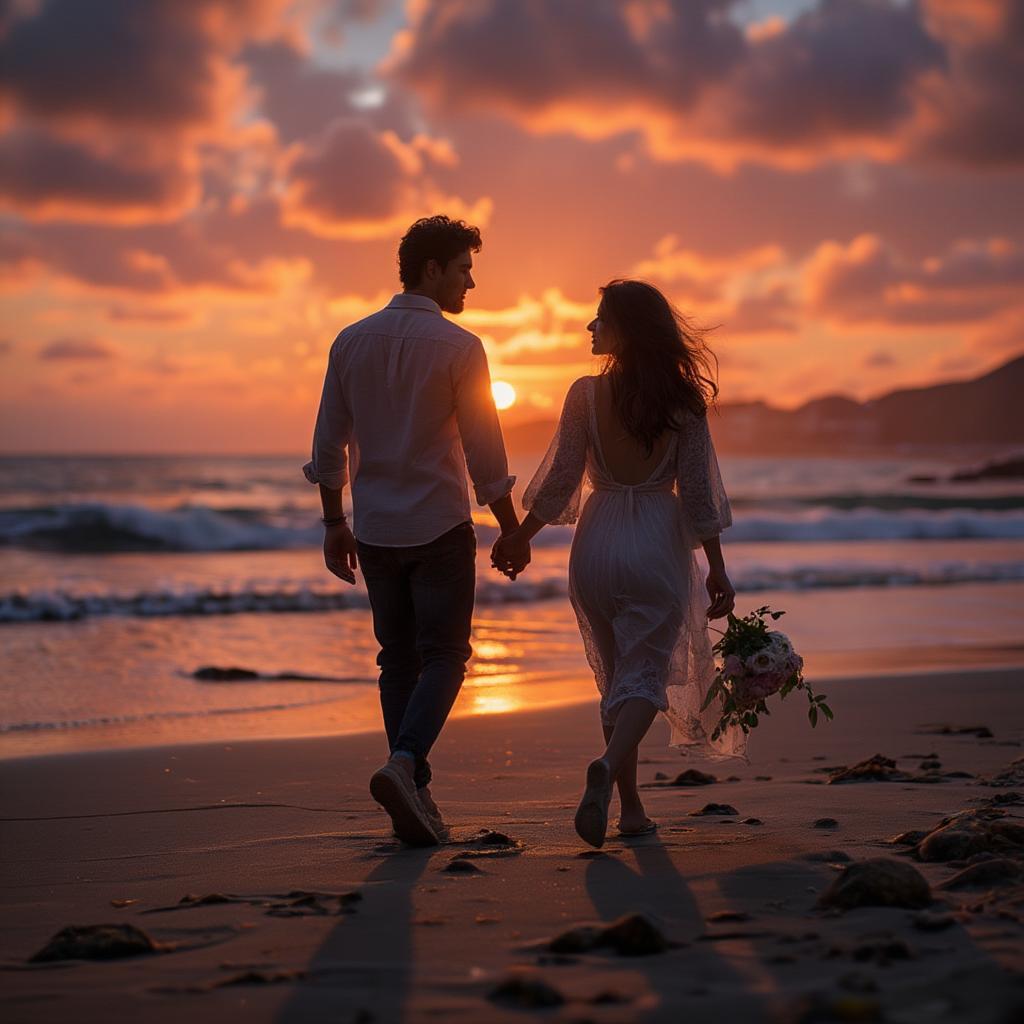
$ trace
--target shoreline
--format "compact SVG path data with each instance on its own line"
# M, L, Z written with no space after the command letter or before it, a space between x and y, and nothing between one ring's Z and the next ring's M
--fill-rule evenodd
M319 738L342 738L383 732L375 683L366 683L342 695L271 711L234 710L148 717L122 722L0 731L0 765L21 760L121 750L160 749L184 744L182 721L209 725L251 717L247 731L234 733L225 730L193 742L197 745L217 745L279 740L286 741ZM848 670L848 653L815 652L811 683L832 685L881 678L912 682L922 676L939 677L965 673L1024 673L1024 648L993 647L987 648L929 648L926 654L915 648L881 649L860 655L862 662L857 671ZM580 673L551 680L494 686L488 676L481 676L479 685L466 684L451 714L451 720L522 714L597 703L593 679ZM327 724L318 710L333 705L350 717L348 727L340 728ZM151 735L163 725L168 727L164 737L154 743ZM290 729L284 718L299 720ZM576 695L567 695L566 688L576 691ZM321 721L310 722L311 715Z
M544 1017L562 1022L701 1021L920 1020L952 1024L1003 1024L1024 1007L1022 887L999 877L980 888L945 889L962 863L919 863L890 838L899 832L932 829L946 816L1009 796L988 782L1022 755L1024 669L831 680L828 690L837 721L811 730L799 700L781 703L753 735L748 762L700 762L666 746L667 728L659 721L641 748L640 778L644 803L660 830L638 840L610 836L602 852L585 849L571 827L586 764L601 748L596 710L582 705L452 720L435 750L433 792L452 829L452 842L425 850L401 848L367 791L367 779L384 757L383 733L168 746L28 758L0 763L0 854L4 867L0 960L5 979L5 1018L15 1023L67 1020L216 1021L242 1014L249 1020L522 1021L540 998L560 1000ZM926 910L871 906L835 914L817 901L849 863L880 857L912 866L931 888ZM164 953L98 962L78 959L35 965L25 962L62 928L102 923L139 927ZM608 924L628 914L641 914L670 944L662 952L626 957L604 949L559 955L546 947L551 937L587 923ZM830 773L877 754L892 758L904 775L891 781L829 785ZM701 786L671 786L675 773L697 765L716 779ZM481 846L481 829L506 835L506 845ZM935 730L988 726L993 736ZM1024 821L1012 800L1000 813L1009 821ZM941 778L922 775L925 761L939 761Z

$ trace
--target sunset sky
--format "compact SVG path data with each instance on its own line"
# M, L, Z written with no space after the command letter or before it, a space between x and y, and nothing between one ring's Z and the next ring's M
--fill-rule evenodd
M724 401L759 397L785 407L831 391L866 397L895 387L977 375L1024 349L1024 0L748 0L9 0L0 4L0 196L3 324L0 328L0 446L7 452L302 452L308 445L328 348L340 328L383 305L398 287L394 248L406 225L437 211L467 218L484 230L474 291L459 322L485 339L494 378L511 382L520 398L502 417L508 424L555 416L570 381L594 369L586 330L601 284L616 276L643 276L713 332Z

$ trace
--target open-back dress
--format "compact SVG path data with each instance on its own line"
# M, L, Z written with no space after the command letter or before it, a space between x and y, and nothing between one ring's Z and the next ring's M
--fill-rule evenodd
M569 595L600 694L602 722L613 725L619 706L630 698L643 697L665 714L672 727L671 743L710 758L744 756L745 738L740 729L731 729L712 743L711 735L720 714L717 701L705 713L700 710L715 672L706 616L708 596L693 550L731 524L731 514L705 416L684 410L662 460L645 482L629 486L616 481L607 469L598 432L594 376L575 380L565 400L558 428L542 464L524 494L523 505L548 524L570 524L578 521L569 558ZM583 501L584 489L593 492Z

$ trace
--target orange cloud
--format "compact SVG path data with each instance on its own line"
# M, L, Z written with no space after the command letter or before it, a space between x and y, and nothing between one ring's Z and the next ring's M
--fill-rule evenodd
M39 351L38 358L42 360L83 361L109 360L113 358L114 353L110 346L104 342L93 338L63 338L52 341Z
M284 157L286 188L282 201L282 219L286 226L303 228L317 235L338 238L368 238L393 236L418 217L442 207L457 216L485 225L490 213L490 202L484 198L469 207L457 198L443 195L426 173L438 156L447 163L455 158L448 146L420 135L407 144L391 131L378 132L362 120L339 119L331 123L320 136L308 142L294 144Z
M0 137L0 206L33 220L69 220L127 224L175 220L197 204L200 193L197 170L188 154L173 161L140 161L130 154L105 152L88 144L62 139L34 129L16 128Z
M590 354L590 337L585 328L594 315L598 297L588 301L578 301L568 298L557 288L549 288L538 297L522 295L515 306L493 309L468 308L460 317L460 322L469 329L480 333L491 359L499 366L523 364L557 364L588 359Z
M834 242L822 243L807 261L803 271L805 294L811 314L842 323L943 324L983 321L1005 307L1020 307L1024 278L1024 248L1001 238L983 242L961 241L951 246L945 254L918 261L906 260L878 236L865 233L845 245Z
M911 157L981 163L1021 162L1024 150L1014 98L1024 92L1024 74L1018 52L1020 29L1011 0L932 0L918 5L885 0L820 1L783 24L777 18L745 31L729 16L730 0L666 0L639 14L637 6L606 0L541 0L527 5L484 0L422 0L410 6L410 26L396 41L386 67L390 74L413 88L436 109L499 112L536 133L568 132L590 140L639 132L652 156L666 160L697 159L725 172L749 160L797 170L824 161L862 157L888 161Z

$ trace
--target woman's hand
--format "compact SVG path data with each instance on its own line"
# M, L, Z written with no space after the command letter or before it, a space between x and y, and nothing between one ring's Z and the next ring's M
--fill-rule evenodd
M492 548L491 557L491 563L494 568L504 574L511 580L515 580L518 574L524 571L531 559L530 542L517 530L499 537Z
M708 619L715 619L723 617L729 614L734 610L735 602L735 591L723 567L711 569L706 580L706 586L712 602L706 613Z
M358 567L356 541L349 527L344 522L326 527L324 541L324 557L326 568L336 576L351 584L355 584L354 570Z

